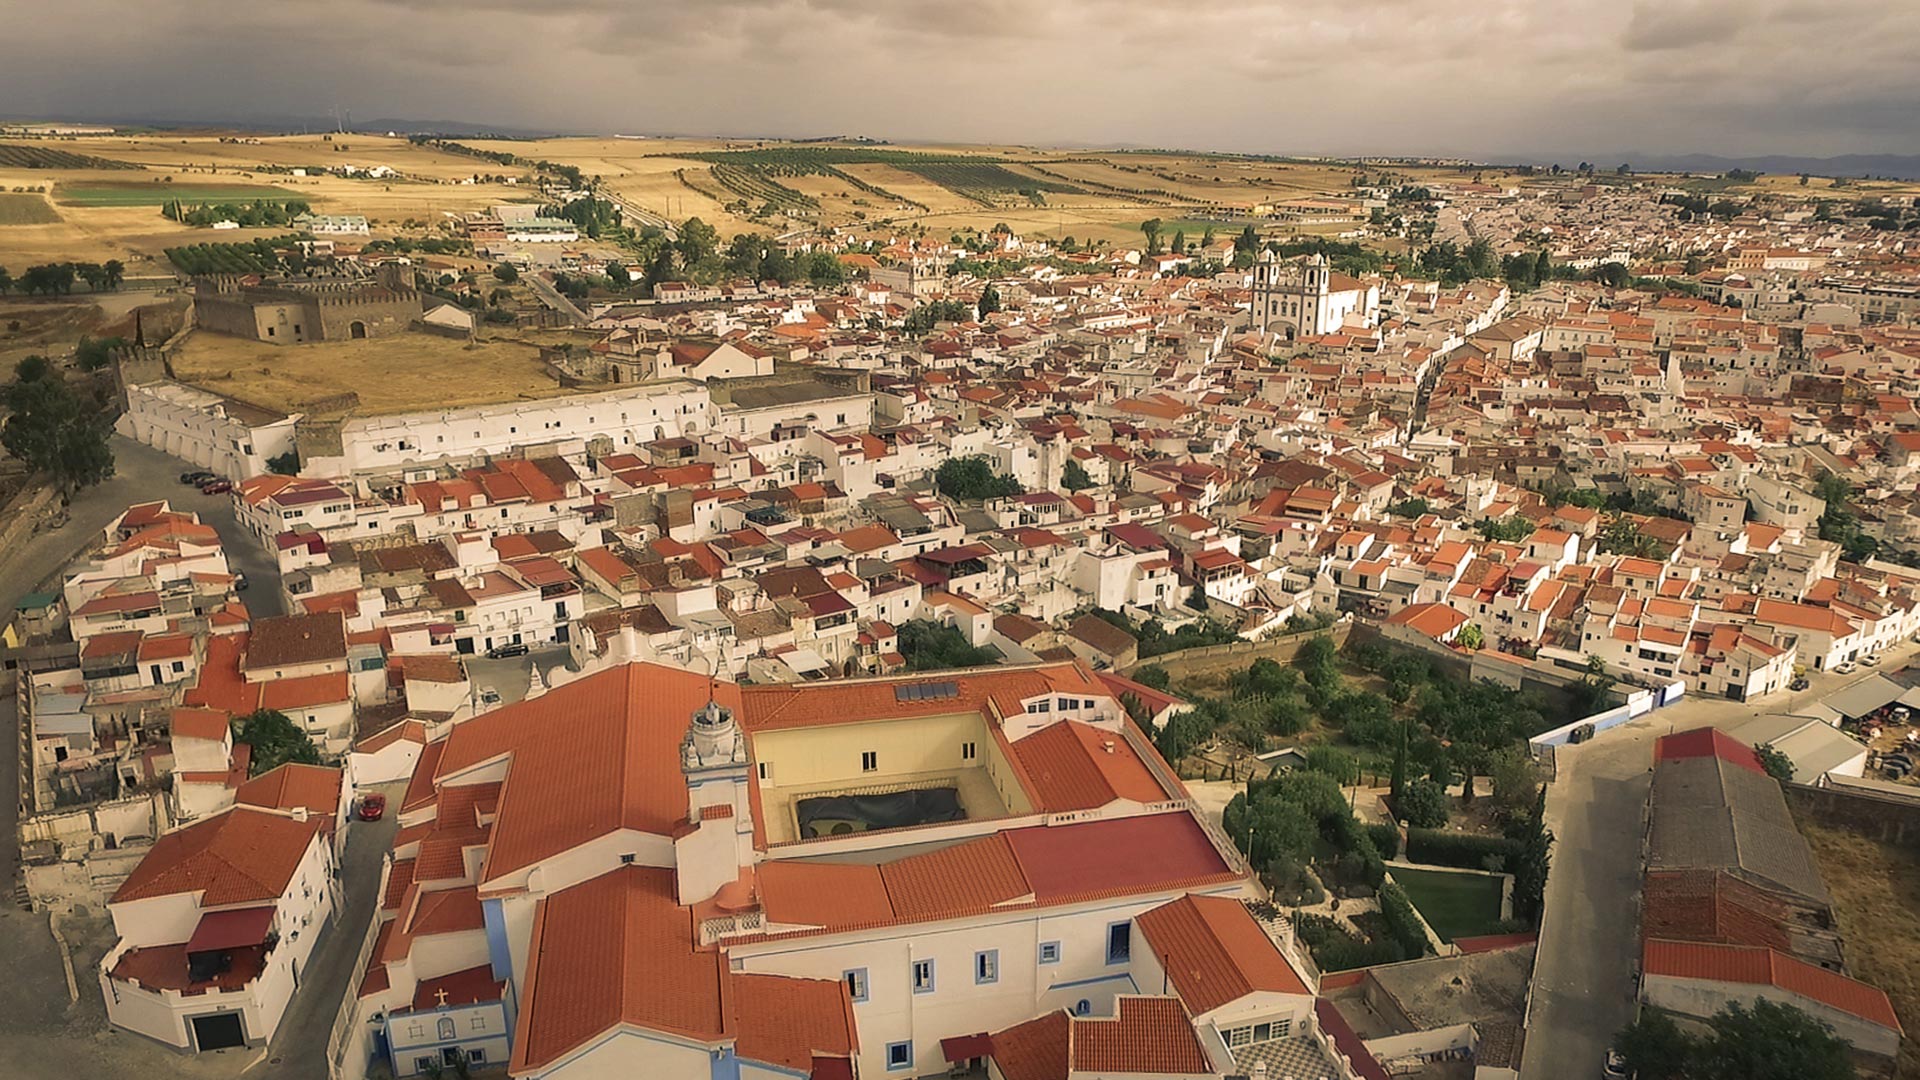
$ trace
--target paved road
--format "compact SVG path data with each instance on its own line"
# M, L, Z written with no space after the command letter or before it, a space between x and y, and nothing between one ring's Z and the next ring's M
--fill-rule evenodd
M548 282L535 273L529 273L522 276L542 302L560 313L576 325L584 326L592 320L569 299L561 294Z
M331 1030L347 992L353 965L374 911L383 858L390 849L398 826L398 813L388 813L381 822L349 822L348 844L342 860L344 900L341 915L317 941L301 984L269 1049L269 1063L275 1066L270 1074L275 1078L324 1080L327 1076L327 1046ZM389 806L397 808L406 786L401 782L377 787L388 796Z
M1849 676L1813 672L1809 690L1753 704L1706 698L1688 698L1603 734L1591 743L1557 750L1557 778L1549 789L1546 819L1556 838L1538 954L1532 1011L1523 1064L1524 1080L1563 1080L1597 1075L1606 1047L1634 1015L1633 967L1637 959L1642 839L1650 783L1653 742L1660 736L1701 726L1732 727L1752 717L1802 707L1879 671L1896 670L1915 655L1910 643L1891 653L1879 669L1863 669Z
M166 497L176 509L195 511L219 533L231 564L253 583L244 598L255 616L281 614L284 610L279 590L277 564L238 524L230 496L208 496L178 482L178 475L192 467L188 463L125 438L113 436L116 470L114 477L73 497L68 524L58 529L42 531L9 552L0 552L0 613L9 618L21 596L44 587L55 587L66 566L100 538L105 526L132 504ZM0 731L5 732L5 751L0 753L0 813L0 892L10 893L16 878L19 775L17 718L9 707L0 719Z

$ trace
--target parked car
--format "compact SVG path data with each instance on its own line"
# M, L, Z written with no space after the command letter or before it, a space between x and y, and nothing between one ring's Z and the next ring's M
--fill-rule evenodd
M199 485L200 491L204 494L210 495L230 493L233 489L232 481L221 478L213 478Z
M1801 691L1807 689L1810 685L1810 680L1805 676L1795 676L1789 684L1790 691Z
M179 480L182 484L196 486L216 477L211 471L201 470L180 473Z
M1860 662L1863 666L1870 667L1875 667L1879 665L1880 661L1880 657L1876 654L1869 654L1861 658Z
M1835 666L1832 670L1835 674L1848 675L1854 673L1857 669L1856 665L1851 661L1845 661Z
M378 821L382 819L386 806L386 795L379 793L370 793L362 797L359 806L357 815L361 821Z
M529 646L523 643L512 643L495 647L487 652L486 656L491 659L500 659L527 656L530 650Z
M250 582L244 572L239 572L235 574L234 587L236 591L246 591L250 586Z
M1625 1058L1617 1050L1609 1048L1605 1054L1603 1062L1603 1076L1611 1080L1625 1080L1629 1075Z
M484 688L479 692L479 699L483 704L490 705L498 705L502 700L502 696L498 690L490 687Z

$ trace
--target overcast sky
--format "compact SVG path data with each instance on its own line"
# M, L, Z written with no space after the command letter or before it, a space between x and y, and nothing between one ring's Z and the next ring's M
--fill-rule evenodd
M187 119L326 114L336 103L360 118L440 119L568 131L806 135L851 134L899 140L1168 146L1265 152L1582 156L1617 152L1817 155L1920 152L1920 9L1917 0L882 0L335 0L314 4L222 0L0 0L0 114L141 115Z

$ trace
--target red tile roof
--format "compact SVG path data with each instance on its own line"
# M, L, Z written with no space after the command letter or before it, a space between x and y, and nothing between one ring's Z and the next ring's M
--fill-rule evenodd
M1069 1064L1072 1072L1211 1075L1213 1068L1180 1001L1174 998L1121 996L1117 1001L1117 1016L1109 1018L1073 1017L1069 1041Z
M730 973L718 951L695 949L692 913L675 901L672 870L633 866L616 870L548 896L537 906L527 986L515 1041L512 1072L538 1069L622 1023L711 1043L732 1036L742 1057L796 1070L808 1068L815 1056L843 1057L857 1047L850 1001L842 982Z
M620 828L670 836L687 816L687 795L678 749L692 713L707 701L710 687L724 705L740 711L739 689L730 683L713 684L705 675L653 664L632 664L568 683L536 698L470 720L454 728L430 774L441 780L506 755L511 758L482 880L491 880ZM407 803L413 806L414 792L410 785Z
M430 979L421 979L417 985L412 1004L414 1010L432 1009L444 1005L449 1007L501 1000L506 983L492 978L491 966L485 964ZM443 990L447 993L443 1000L438 994Z
M1100 820L1064 826L1025 828L1004 833L1039 903L1063 902L1069 898L1132 890L1171 888L1182 884L1238 877L1224 861L1192 815L1178 812ZM1154 852L1153 859L1138 858L1140 852Z
M1650 940L1644 945L1642 971L1645 977L1659 976L1777 987L1895 1031L1901 1026L1885 993L1865 983L1766 948L1658 940Z
M1204 1014L1257 991L1310 996L1311 991L1237 898L1190 895L1136 916L1144 939L1160 959L1179 998L1194 1015Z
M182 893L201 892L200 905L210 907L278 900L320 829L320 820L296 821L287 816L236 806L228 811L161 836L110 900L117 903Z
M1065 719L1010 744L1033 788L1043 813L1099 808L1119 799L1142 803L1162 802L1170 797L1122 734Z
M737 1033L736 1050L741 1058L807 1072L816 1057L849 1057L857 1047L855 1024L847 989L843 981L738 974L730 976L725 997L731 1011L730 1029Z
M1063 1011L1051 1013L994 1034L991 1038L992 1056L1005 1080L1065 1080L1069 1065L1069 1035L1072 1025L1068 1014Z
M1728 762L1764 775L1766 771L1755 750L1716 728L1703 727L1661 737L1657 740L1654 755L1656 763L1702 757L1717 757Z
M235 794L236 802L257 807L287 810L302 808L321 819L325 829L331 832L341 803L343 778L339 768L289 762L278 766L242 784Z

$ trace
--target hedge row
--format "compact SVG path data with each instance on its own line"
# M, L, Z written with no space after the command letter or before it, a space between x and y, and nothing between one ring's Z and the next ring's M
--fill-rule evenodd
M1394 940L1408 957L1415 958L1426 955L1429 951L1429 941L1420 920L1411 903L1397 884L1388 884L1381 889L1378 896L1380 911Z
M1388 823L1374 823L1365 826L1365 830L1381 857L1385 859L1394 859L1399 855L1400 839L1399 829L1395 825Z
M1431 829L1411 829L1408 836L1407 855L1408 861L1480 870L1507 871L1523 846L1519 842L1503 837L1477 835Z

